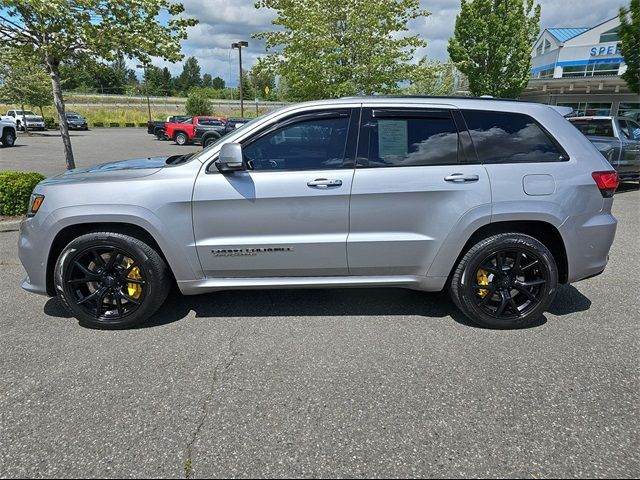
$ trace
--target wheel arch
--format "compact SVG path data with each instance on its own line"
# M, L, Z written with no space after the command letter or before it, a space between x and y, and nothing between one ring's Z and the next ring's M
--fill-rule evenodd
M568 259L564 241L558 229L552 224L545 221L537 220L516 220L512 221L503 221L486 224L476 229L466 242L459 255L451 268L449 275L449 281L456 267L462 258L471 247L483 239L493 235L504 233L519 233L531 236L545 245L551 252L558 268L558 275L559 283L567 283L568 279Z
M123 234L131 236L146 243L158 253L167 264L173 282L176 283L176 279L172 270L171 265L166 256L163 250L153 236L144 228L138 225L129 223L109 222L102 223L83 223L66 226L57 233L51 245L47 259L46 274L46 287L47 295L52 296L56 295L53 276L56 262L63 249L74 239L80 236L91 233L104 231Z

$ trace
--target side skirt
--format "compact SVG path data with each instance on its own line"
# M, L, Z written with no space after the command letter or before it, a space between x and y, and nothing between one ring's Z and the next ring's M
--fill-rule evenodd
M432 277L410 276L345 276L323 277L275 277L253 278L209 278L192 281L179 281L178 285L182 293L186 295L191 295L224 290L247 289L273 289L316 288L398 287L424 291L439 291L443 289L448 277Z

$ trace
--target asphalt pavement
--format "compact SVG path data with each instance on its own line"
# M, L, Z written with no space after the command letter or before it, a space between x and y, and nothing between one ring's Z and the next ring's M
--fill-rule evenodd
M516 477L520 478L599 477L637 478L640 474L639 349L640 191L628 188L615 196L614 212L620 221L609 265L602 276L561 288L545 319L530 330L494 331L470 326L444 293L432 294L396 289L368 289L243 291L184 297L174 292L168 302L145 328L122 331L97 331L79 327L56 300L25 293L19 286L25 274L17 258L17 231L0 233L0 477L377 477ZM171 147L167 142L158 142L158 149ZM143 137L148 146L157 141Z

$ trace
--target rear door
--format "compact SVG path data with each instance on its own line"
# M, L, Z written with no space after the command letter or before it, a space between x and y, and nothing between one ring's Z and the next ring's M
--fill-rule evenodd
M425 275L443 243L455 225L469 212L484 209L486 216L490 216L491 191L486 171L471 154L470 139L464 128L458 110L445 108L414 108L374 107L363 109L357 160L352 190L350 214L350 231L347 243L349 270L352 275Z

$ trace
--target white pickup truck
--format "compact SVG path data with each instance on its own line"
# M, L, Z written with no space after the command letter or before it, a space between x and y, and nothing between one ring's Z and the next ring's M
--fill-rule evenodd
M16 122L12 117L8 116L0 116L0 143L5 147L10 147L14 146L16 138Z
M11 117L15 120L17 129L26 131L27 129L31 129L46 130L45 122L43 117L35 114L34 112L27 110L10 110L7 112L7 116Z

